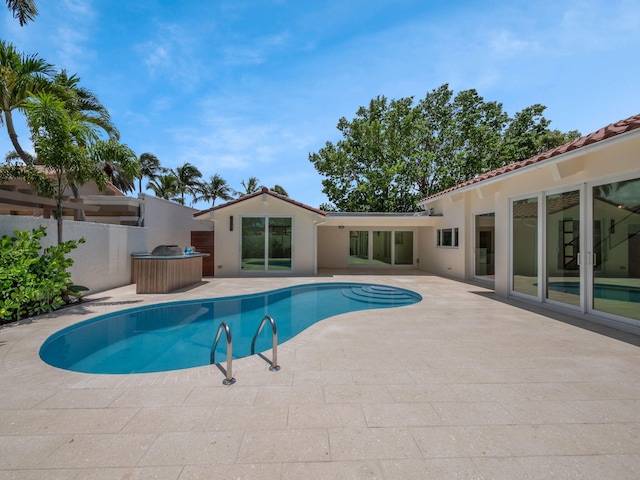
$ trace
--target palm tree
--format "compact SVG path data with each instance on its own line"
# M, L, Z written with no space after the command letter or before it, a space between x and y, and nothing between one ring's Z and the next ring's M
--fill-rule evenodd
M24 26L28 21L33 21L38 14L35 0L6 0L7 6L12 12L14 18L19 19L20 26Z
M56 200L56 216L58 228L58 243L62 243L62 198L66 189L72 185L80 185L92 180L102 189L106 186L107 179L100 165L91 158L91 146L97 140L97 136L92 126L69 114L65 107L64 102L49 93L42 93L25 101L24 106L28 124L32 135L32 140L39 164L43 165L48 171L53 172L53 180L45 179L50 181L54 199Z
M281 195L287 197L289 196L285 189L281 186L279 185L275 185L272 189L272 191Z
M120 143L113 139L105 141L103 139L96 142L92 149L92 159L101 166L113 185L125 193L134 191L135 187L134 180L140 176L140 168L136 154L126 145Z
M197 195L199 184L198 179L202 177L202 173L196 167L186 161L181 167L175 168L172 172L177 180L177 190L180 195L180 199L177 199L178 203L185 205L185 193L193 196Z
M30 56L19 53L12 44L0 40L0 107L4 118L0 117L0 124L4 121L10 139L15 150L21 159L28 165L32 165L32 158L20 146L13 119L12 113L15 109L24 113L27 99L30 95L36 95L41 92L51 92L52 84L49 79L54 73L53 66L35 55Z
M201 183L199 190L201 195L193 199L197 202L202 200L207 202L211 201L212 207L215 205L215 201L219 198L227 201L232 199L232 190L229 186L226 180L224 180L220 175L216 174L210 177L210 181Z
M142 181L143 177L147 177L150 180L156 176L156 174L162 170L159 159L154 155L150 153L146 152L141 154L138 161L140 168L138 179L139 181L139 193L143 192L142 191Z
M147 185L146 188L152 190L157 197L167 200L175 200L179 194L178 187L178 181L176 176L172 174L162 174L164 175L159 175L152 178Z
M80 79L76 74L69 76L66 70L63 69L53 77L53 88L57 96L65 102L65 106L69 112L76 113L81 116L83 121L100 128L112 139L118 140L120 137L119 132L111 120L109 112L100 102L94 93L79 85Z
M260 189L259 183L259 179L256 177L250 177L246 183L245 183L244 179L241 183L242 187L244 188L244 192L240 191L237 191L238 196L242 196L254 193Z

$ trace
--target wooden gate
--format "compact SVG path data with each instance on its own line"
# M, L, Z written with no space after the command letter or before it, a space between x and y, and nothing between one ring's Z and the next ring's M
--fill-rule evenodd
M209 276L214 276L215 269L214 250L214 231L191 231L191 245L195 247L195 251L199 253L206 253L210 255L207 257L203 257L203 265L202 263L203 270L202 274L204 277Z

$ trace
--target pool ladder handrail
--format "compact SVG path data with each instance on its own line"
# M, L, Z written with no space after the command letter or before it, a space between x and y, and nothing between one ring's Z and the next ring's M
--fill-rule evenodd
M215 351L223 330L225 331L227 343L227 360L226 377L223 381L223 385L233 385L236 381L232 374L232 338L229 326L226 322L222 322L219 326L217 332L211 351L210 356L210 362L212 365L215 364Z
M277 363L277 350L278 338L277 327L274 319L270 315L265 315L261 321L256 333L252 339L251 348L251 355L255 354L255 345L257 338L261 332L266 322L270 322L272 329L272 352L273 350L271 365L269 368L270 371L279 371L281 367Z

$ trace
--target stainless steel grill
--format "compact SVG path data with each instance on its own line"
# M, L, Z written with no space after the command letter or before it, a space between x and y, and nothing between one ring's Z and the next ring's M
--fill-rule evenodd
M156 256L168 256L183 255L183 251L182 248L176 245L160 245L155 247L151 253L151 255Z

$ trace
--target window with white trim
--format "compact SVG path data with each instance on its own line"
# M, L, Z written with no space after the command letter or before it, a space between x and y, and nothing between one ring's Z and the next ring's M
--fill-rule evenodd
M437 230L437 237L436 244L438 247L442 247L457 248L459 245L459 230L456 226L456 228L452 228L440 229Z

